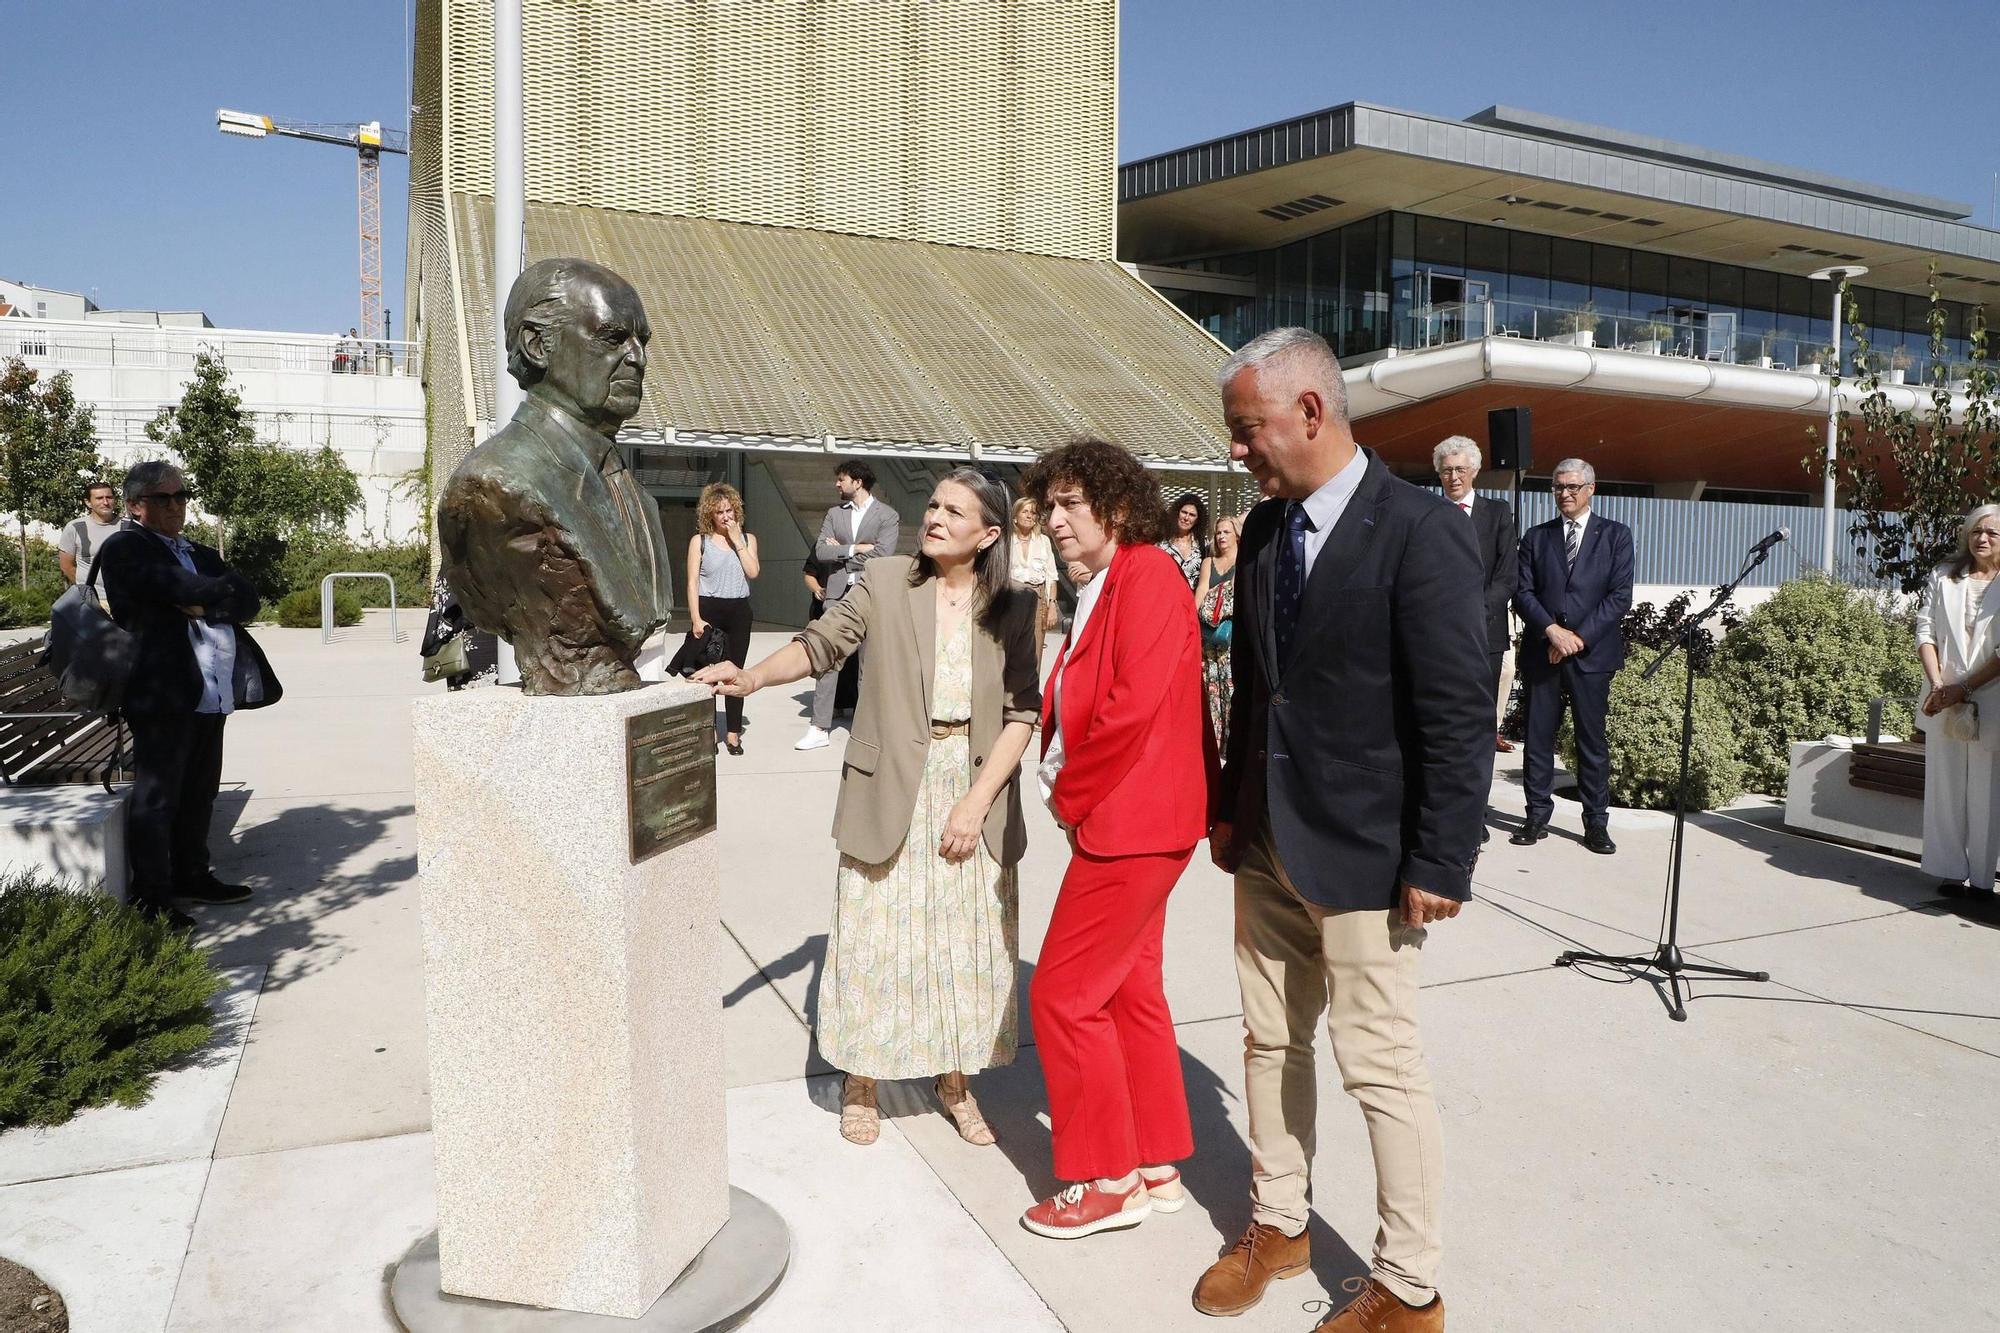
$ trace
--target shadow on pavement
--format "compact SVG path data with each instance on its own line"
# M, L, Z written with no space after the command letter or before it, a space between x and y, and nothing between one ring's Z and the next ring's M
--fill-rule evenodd
M196 940L209 948L218 967L263 963L269 966L264 988L279 989L332 963L345 948L335 947L320 922L347 907L389 892L415 876L415 855L392 855L370 864L363 858L368 851L394 847L390 824L414 813L410 805L370 809L329 805L295 805L228 838L254 794L240 789L221 796L210 844L219 878L249 883L254 897L239 905L191 907L201 924Z

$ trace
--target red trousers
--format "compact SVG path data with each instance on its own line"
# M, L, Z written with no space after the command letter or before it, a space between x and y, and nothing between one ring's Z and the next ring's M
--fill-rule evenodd
M1191 849L1179 853L1099 858L1075 852L1062 883L1031 987L1031 1012L1049 1100L1055 1176L1067 1181L1122 1177L1140 1165L1165 1164L1192 1155L1193 1145L1178 1047L1162 983L1162 942L1168 896L1192 857Z

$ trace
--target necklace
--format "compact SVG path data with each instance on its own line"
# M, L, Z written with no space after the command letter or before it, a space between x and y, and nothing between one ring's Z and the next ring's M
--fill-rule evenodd
M974 591L973 587L968 587L962 596L955 597L950 594L948 587L940 581L940 599L948 609L955 611L963 608L968 604Z

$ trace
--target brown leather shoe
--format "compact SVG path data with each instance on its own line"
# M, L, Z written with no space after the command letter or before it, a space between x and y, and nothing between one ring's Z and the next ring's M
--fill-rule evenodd
M1404 1303L1379 1282L1369 1278L1349 1278L1342 1283L1343 1290L1358 1293L1350 1303L1317 1326L1313 1333L1443 1333L1445 1322L1444 1304L1440 1294L1423 1307L1412 1307Z
M1233 1248L1208 1268L1198 1282L1193 1295L1193 1306L1202 1313L1218 1316L1236 1316L1256 1306L1272 1279L1293 1277L1308 1271L1310 1258L1308 1233L1289 1238L1273 1226L1252 1222Z
M1496 735L1496 752L1501 753L1512 753L1516 747L1502 735Z

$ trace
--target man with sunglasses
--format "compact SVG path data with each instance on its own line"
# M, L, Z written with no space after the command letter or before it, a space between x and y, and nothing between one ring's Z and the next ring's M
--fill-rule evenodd
M128 816L129 899L136 908L185 929L194 922L175 905L176 898L206 903L240 903L251 895L247 888L218 881L211 868L208 849L209 824L220 781L224 722L232 711L275 703L282 690L257 644L241 626L259 610L259 596L246 579L227 567L214 549L183 538L190 492L183 474L167 462L147 461L130 469L123 494L135 527L114 534L100 549L95 570L113 620L139 638L138 657L121 710L132 735L133 790Z
M1617 850L1608 833L1609 761L1606 727L1611 678L1625 663L1622 621L1631 607L1634 575L1634 541L1628 526L1591 512L1596 474L1588 462L1573 458L1557 463L1551 483L1559 517L1531 528L1520 541L1516 610L1526 626L1517 659L1526 694L1524 775L1527 803L1525 824L1509 841L1528 847L1546 837L1551 816L1555 742L1566 700L1575 731L1579 788L1588 850L1609 856Z

